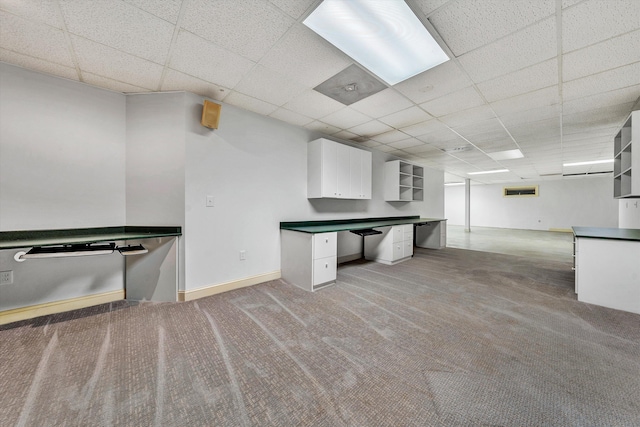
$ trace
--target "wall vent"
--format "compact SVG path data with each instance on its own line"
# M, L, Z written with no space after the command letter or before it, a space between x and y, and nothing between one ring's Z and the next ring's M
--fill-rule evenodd
M536 184L536 186L529 186L507 187L503 187L503 197L535 197L539 196L539 188Z

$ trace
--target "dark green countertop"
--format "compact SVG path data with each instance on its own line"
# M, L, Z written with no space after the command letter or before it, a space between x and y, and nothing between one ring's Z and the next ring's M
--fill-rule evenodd
M572 227L574 235L577 237L588 238L595 238L619 240L640 241L640 229L609 228L587 227Z
M8 231L0 232L0 249L12 249L19 248L92 243L110 241L134 240L159 237L178 236L182 235L181 227L149 226L117 226L115 227L85 228L79 229L35 230Z
M309 233L319 233L343 231L359 230L405 224L431 223L436 222L446 221L446 219L436 218L421 218L418 216L408 216L405 217L366 218L345 220L315 221L287 222L280 222L280 229Z

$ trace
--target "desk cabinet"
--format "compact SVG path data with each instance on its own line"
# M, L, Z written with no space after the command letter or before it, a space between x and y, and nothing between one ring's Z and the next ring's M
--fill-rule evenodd
M364 240L364 254L366 259L392 265L410 258L413 254L413 224L406 224L388 227L376 228L377 230L382 231L382 234L367 236Z
M370 199L371 199L372 156L370 152L322 138L309 142L307 158L308 165L307 198L313 198Z
M311 234L287 230L281 230L281 273L283 279L308 291L314 291L335 283L337 268L337 232Z

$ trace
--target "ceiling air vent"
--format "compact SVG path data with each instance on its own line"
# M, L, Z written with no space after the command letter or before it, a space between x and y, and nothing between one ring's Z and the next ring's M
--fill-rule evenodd
M517 187L503 187L503 197L535 197L539 196L539 190L538 186L521 186Z

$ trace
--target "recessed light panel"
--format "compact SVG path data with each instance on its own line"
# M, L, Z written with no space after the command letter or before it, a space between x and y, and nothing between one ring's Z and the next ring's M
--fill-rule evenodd
M607 160L586 161L581 162L569 163L562 164L566 167L575 166L591 165L598 164L613 163L614 159L609 159Z
M488 154L491 158L497 161L502 160L507 160L512 159L523 158L524 156L522 152L518 149L513 149L515 150L498 151L500 152L488 153Z
M304 21L305 25L334 45L391 86L447 61L449 58L404 1L338 0L324 0Z
M503 169L499 170L492 170L488 171L470 172L466 174L468 175L480 175L485 174L502 173L509 172L509 170L507 169Z

